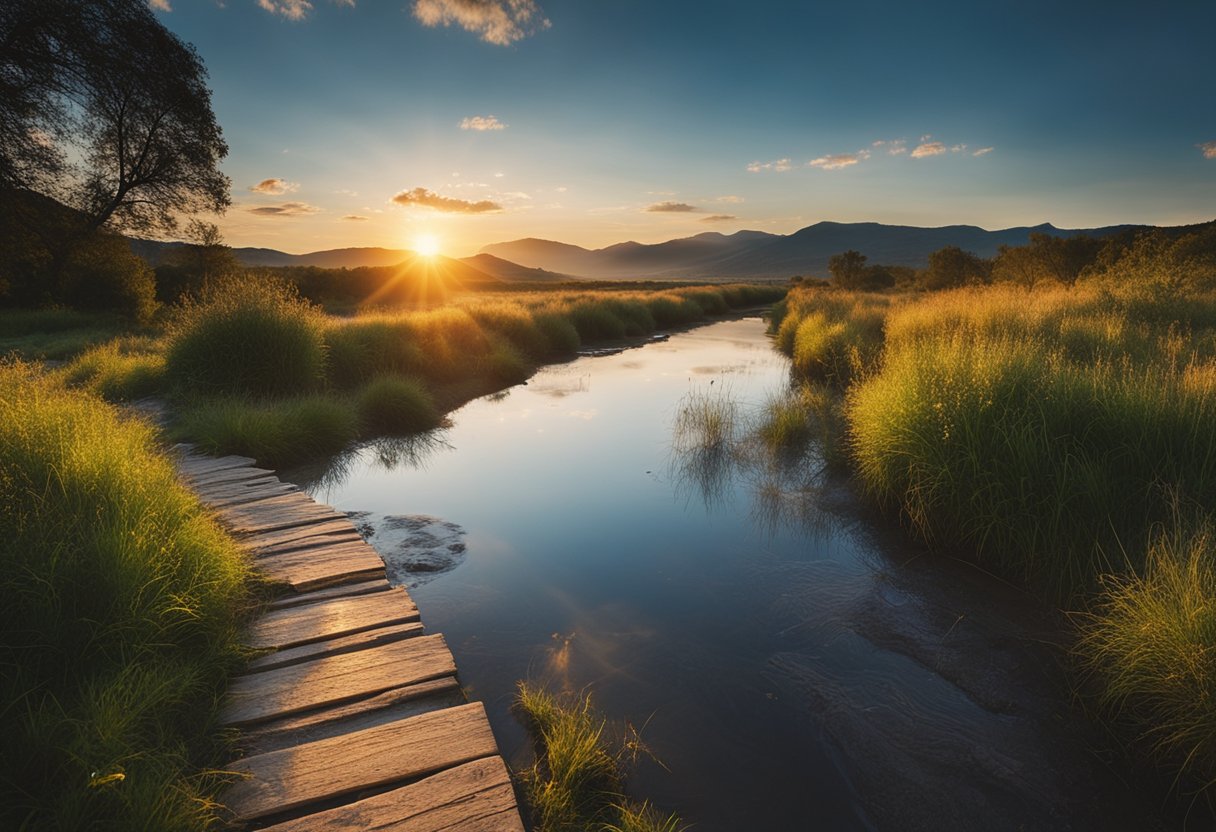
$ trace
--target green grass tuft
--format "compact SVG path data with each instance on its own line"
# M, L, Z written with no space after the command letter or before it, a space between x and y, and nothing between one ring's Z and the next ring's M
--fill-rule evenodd
M279 400L255 401L240 399L208 399L183 407L173 428L174 437L196 443L201 451L212 454L238 454L251 456L264 466L274 468L338 453L358 437L358 417L349 403L325 396L317 395Z
M423 384L418 379L395 376L382 376L369 383L358 394L357 407L361 428L364 435L401 435L419 432L432 428L439 424L439 417L433 399Z

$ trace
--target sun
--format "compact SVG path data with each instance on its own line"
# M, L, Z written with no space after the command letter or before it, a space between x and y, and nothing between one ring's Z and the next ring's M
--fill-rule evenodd
M438 237L432 233L420 233L414 239L413 248L419 254L426 257L434 257L439 253L440 247L440 242Z

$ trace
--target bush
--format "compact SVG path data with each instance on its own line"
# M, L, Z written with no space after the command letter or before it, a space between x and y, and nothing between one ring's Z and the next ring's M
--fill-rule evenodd
M359 393L357 407L363 435L398 435L419 432L436 426L440 422L433 400L423 384L416 379L393 376L381 376L365 386Z
M291 289L268 279L219 280L199 299L183 304L171 329L166 369L170 379L184 391L215 395L285 395L315 390L324 380L326 361L324 319L318 309L298 299Z
M0 826L16 829L206 829L215 824L212 800L221 783L197 772L224 762L214 722L215 704L238 657L239 614L245 602L246 561L178 480L173 465L159 453L153 429L143 422L123 418L95 397L57 387L25 365L0 365L0 598L0 696L5 753L0 756Z
M62 374L67 384L86 388L110 401L127 401L154 395L162 391L165 378L165 360L146 339L117 339L87 350L70 362Z
M422 350L416 341L416 335L405 316L361 316L356 319L330 323L325 332L330 383L337 387L356 386L382 374L416 375L421 373L427 362Z

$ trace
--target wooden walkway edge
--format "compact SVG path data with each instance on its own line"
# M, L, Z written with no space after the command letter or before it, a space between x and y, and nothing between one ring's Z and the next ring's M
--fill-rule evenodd
M224 725L240 729L243 755L228 768L244 776L220 796L237 827L285 832L338 832L370 829L392 832L524 832L514 792L481 703L468 703L457 682L455 661L441 634L426 634L416 606L405 590L388 585L382 558L362 539L348 517L312 499L244 456L206 457L179 445L177 463L182 479L253 556L255 567L282 590L246 633L249 646L267 651L231 682L221 716Z

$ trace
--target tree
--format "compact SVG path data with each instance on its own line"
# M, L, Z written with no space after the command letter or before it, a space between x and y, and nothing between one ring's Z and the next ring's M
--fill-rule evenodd
M178 215L223 210L230 204L229 181L217 167L228 151L211 108L205 68L195 51L161 26L144 0L6 0L0 14L0 183L6 190L29 189L60 200L81 212L80 237L103 227L142 232L172 230Z
M959 287L970 284L981 284L990 282L991 274L991 264L982 258L957 246L948 246L929 254L928 267L918 275L917 287L929 291Z
M993 278L998 281L1016 283L1031 292L1037 283L1048 276L1043 265L1028 246L1015 246L1001 245L993 262Z
M838 288L853 290L862 288L866 270L866 256L854 250L850 250L833 256L829 259L828 267L833 277L833 281Z
M1082 235L1066 238L1036 232L1029 235L1028 253L1045 273L1068 287L1074 285L1083 270L1095 262L1104 245L1104 241Z

